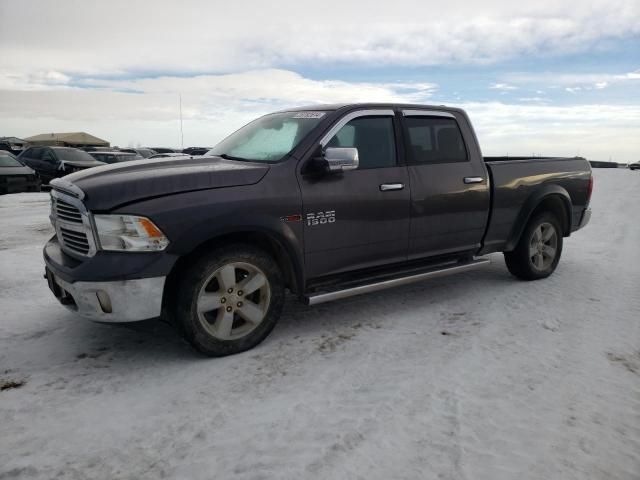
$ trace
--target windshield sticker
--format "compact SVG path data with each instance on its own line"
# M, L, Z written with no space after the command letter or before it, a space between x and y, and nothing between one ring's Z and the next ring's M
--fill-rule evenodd
M325 112L305 111L307 112L301 112L297 113L292 117L295 118L306 118L313 119L322 118L325 114Z

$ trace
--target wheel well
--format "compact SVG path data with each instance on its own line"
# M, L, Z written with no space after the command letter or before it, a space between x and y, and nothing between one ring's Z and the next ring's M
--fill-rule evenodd
M270 235L262 232L236 232L216 237L202 243L186 255L180 257L168 275L165 285L163 299L163 311L170 315L168 308L177 290L177 285L182 272L206 252L224 245L237 244L244 244L260 248L273 257L282 272L285 284L292 292L297 293L300 287L293 262L282 243Z
M567 207L566 202L560 195L549 195L540 202L532 212L529 218L531 218L539 213L548 211L554 214L560 222L562 230L563 236L567 236L570 234L571 228L570 212Z

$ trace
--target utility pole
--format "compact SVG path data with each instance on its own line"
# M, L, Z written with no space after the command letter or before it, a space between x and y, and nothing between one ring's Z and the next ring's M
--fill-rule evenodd
M183 128L182 108L181 94L179 94L179 106L180 120L180 124L181 144L181 149L184 149L184 145Z

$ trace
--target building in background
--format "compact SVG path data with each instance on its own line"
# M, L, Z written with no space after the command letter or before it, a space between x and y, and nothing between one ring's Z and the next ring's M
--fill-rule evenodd
M59 146L64 146L80 148L91 147L109 147L110 143L106 141L85 132L69 132L65 133L51 133L36 135L25 139L29 144L34 145Z
M9 151L13 153L18 154L27 146L27 141L16 137L9 136L5 137L0 137L0 150L4 150Z

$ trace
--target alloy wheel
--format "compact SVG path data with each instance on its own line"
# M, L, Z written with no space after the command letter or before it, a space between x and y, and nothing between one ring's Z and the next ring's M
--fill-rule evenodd
M551 223L545 222L537 226L531 237L529 245L529 258L532 265L537 271L543 271L549 268L553 263L557 254L558 240L557 231Z
M233 340L246 336L257 328L263 321L269 308L271 297L271 291L268 279L262 271L252 264L241 262L230 262L217 269L207 278L199 292L196 305L198 318L201 324L209 334L220 340Z

